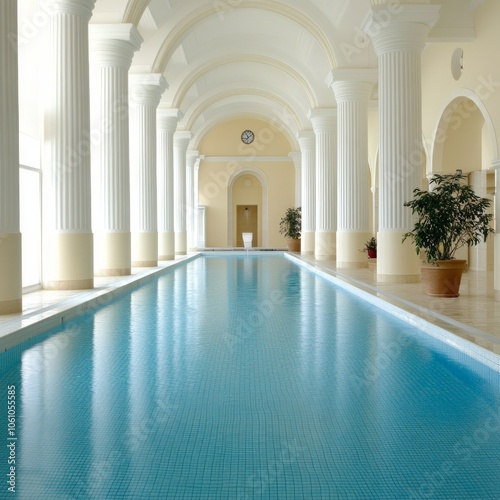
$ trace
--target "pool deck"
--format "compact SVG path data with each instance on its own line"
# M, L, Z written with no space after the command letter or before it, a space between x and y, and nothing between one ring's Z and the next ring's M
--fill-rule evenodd
M377 282L375 268L372 262L369 268L355 269L337 269L333 261L317 261L311 256L291 254L292 258L331 276L341 282L362 292L402 311L402 317L417 318L439 329L445 330L494 354L496 359L500 353L500 302L495 300L493 280L493 272L482 272L467 270L462 278L461 295L457 298L437 298L426 295L421 283L404 284L382 283ZM158 271L176 265L198 254L190 254L171 261L161 262L158 268L133 268L131 276L121 277L96 277L93 290L37 290L23 295L23 313L0 316L0 352L93 307L111 299L125 289L136 287Z

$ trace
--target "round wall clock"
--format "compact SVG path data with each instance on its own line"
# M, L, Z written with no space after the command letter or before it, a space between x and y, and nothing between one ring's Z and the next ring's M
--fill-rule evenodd
M246 144L251 144L254 140L254 134L253 132L249 130L246 130L242 133L241 138L242 142L243 142Z

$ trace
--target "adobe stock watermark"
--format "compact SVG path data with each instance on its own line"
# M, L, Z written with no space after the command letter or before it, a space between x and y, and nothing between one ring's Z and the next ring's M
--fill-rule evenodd
M303 453L304 447L300 446L295 439L292 443L284 442L282 448L277 454L277 458L268 462L263 468L256 473L248 475L245 485L238 489L236 498L239 500L248 500L262 497L272 484L276 483L279 477L284 474L286 467L296 462Z
M387 369L402 355L404 349L412 344L413 340L409 335L401 334L396 338L385 344L375 358L367 363L360 375L355 374L350 376L350 382L354 387L358 395L362 395L365 388L371 386L381 375Z
M275 313L276 309L285 304L288 299L286 294L281 287L278 285L269 292L265 298L254 304L252 310L243 317L241 315L236 318L236 328L226 334L226 346L232 351L239 345L254 337L259 330L269 319ZM280 277L280 284L286 284L292 271L286 270Z
M466 119L470 118L472 114L478 111L477 105L470 99L465 97L455 106L449 106L442 115L440 123L436 131L434 139L435 144L444 144L450 131L454 131L458 130ZM478 97L483 102L487 101L496 91L500 86L500 82L493 79L492 73L486 76L480 74L477 78L477 83L473 91Z
M103 293L92 299L90 304L83 303L76 314L68 319L63 316L57 321L61 322L60 331L46 340L41 344L30 350L29 354L23 360L23 373L27 375L38 375L59 358L76 338L82 335L90 335L94 327L93 318L85 313L89 311L94 311L112 300L113 296L112 294Z
M214 8L217 13L219 20L224 21L225 14L232 11L241 4L243 0L215 0L213 3Z
M167 423L179 405L174 405L167 401L157 399L150 415L142 420L138 426L132 430L127 431L123 437L122 445L126 448L124 452L118 449L112 450L105 459L95 463L92 471L88 476L86 481L79 479L76 486L78 487L76 498L88 498L88 495L99 495L103 487L107 487L111 480L111 476L113 472L124 458L125 454L136 452L145 442L151 438L152 431L159 425Z
M238 316L236 319L236 329L228 333L226 340L226 346L232 351L239 344L254 336L259 330L274 313L277 307L286 303L286 297L283 291L279 289L275 289L270 292L267 298L255 303L251 311L244 316Z
M382 31L388 26L393 19L393 17L399 14L402 10L402 6L400 2L393 1L386 4L383 9L378 9L373 12L373 22L369 24L367 31L364 31L361 27L357 26L354 27L354 34L352 43L343 42L339 45L347 62L352 62L355 56L359 56L362 52L372 45L372 38Z
M52 0L38 1L39 9L33 14L31 18L24 18L18 22L18 32L14 33L10 32L7 36L9 42L16 51L21 44L28 45L30 41L37 37L41 30L45 29L49 24L51 18L57 9L56 3Z
M453 446L452 453L449 458L441 463L439 468L426 472L417 489L410 489L407 498L410 500L419 500L436 498L439 491L444 489L450 476L460 471L458 465L470 462L477 454L485 444L489 442L492 437L500 433L500 406L494 411L490 409L485 412L487 414L478 427L468 435L462 436Z
M63 176L72 174L83 164L90 164L93 148L100 148L105 142L115 131L120 122L128 124L128 107L127 99L123 96L119 96L111 105L112 112L110 114L112 118L101 118L98 123L89 130L82 129L80 140L74 144L66 145L61 158L55 165L57 174Z

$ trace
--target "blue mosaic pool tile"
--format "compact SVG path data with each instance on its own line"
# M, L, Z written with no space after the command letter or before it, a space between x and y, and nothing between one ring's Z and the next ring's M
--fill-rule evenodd
M497 374L424 333L337 288L328 281L275 256L218 258L214 256L181 266L107 306L0 355L0 399L5 400L6 385L15 384L19 394L18 426L19 438L18 476L19 498L51 499L164 499L282 499L388 499L419 498L464 499L500 498L500 399Z

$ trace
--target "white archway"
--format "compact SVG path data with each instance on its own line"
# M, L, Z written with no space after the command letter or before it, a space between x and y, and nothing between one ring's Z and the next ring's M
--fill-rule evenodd
M471 101L479 111L483 117L490 141L492 158L495 159L499 157L499 151L495 128L487 109L483 102L476 93L468 89L462 88L452 93L438 113L438 120L432 138L429 167L427 174L435 173L437 165L441 166L446 136L446 132L454 116L456 116L455 112L461 105L465 107L464 112L467 113L467 101Z

